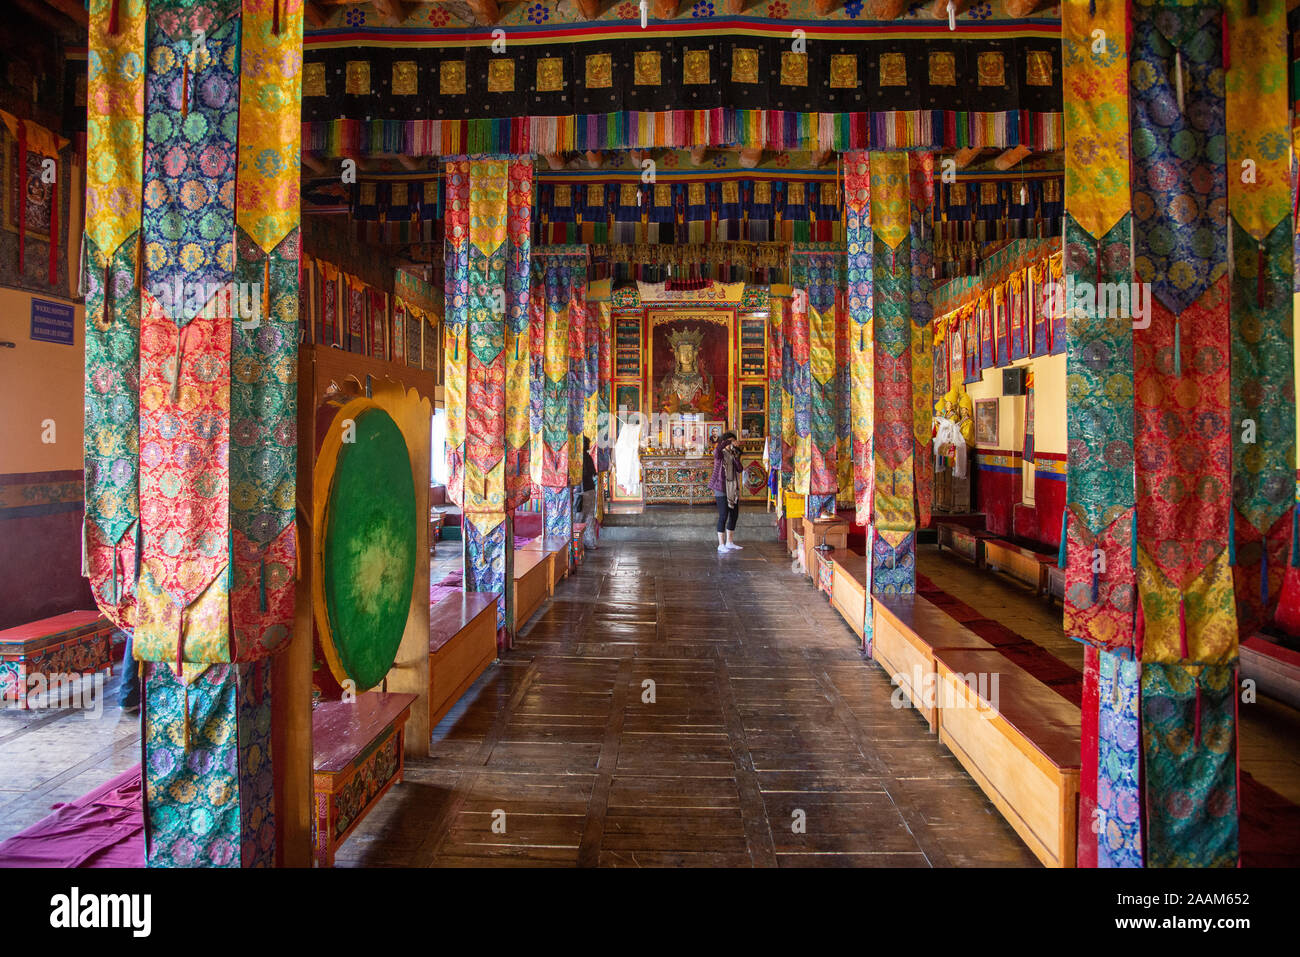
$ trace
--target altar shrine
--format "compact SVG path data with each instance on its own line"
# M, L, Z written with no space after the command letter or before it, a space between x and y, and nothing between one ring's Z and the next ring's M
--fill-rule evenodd
M1023 866L1121 868L1293 866L1300 861L1300 479L1296 461L1300 12L1281 0L935 0L598 3L416 0L21 0L0 48L0 394L0 559L0 768L0 866L271 867L396 866ZM733 432L740 478L721 496L708 484Z

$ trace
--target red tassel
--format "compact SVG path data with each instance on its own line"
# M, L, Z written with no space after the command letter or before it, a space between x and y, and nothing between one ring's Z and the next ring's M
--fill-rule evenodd
M272 35L280 35L280 5L279 0L273 0L273 8ZM259 704L260 702L260 692L259 694Z
M1179 625L1180 655L1185 660L1190 657L1189 653L1185 613L1185 605L1184 601L1180 596L1179 605Z
M1134 630L1134 648L1137 659L1141 661L1144 644L1145 634L1145 618L1143 608L1136 584L1134 590L1135 615Z
M117 35L119 31L119 0L112 0L110 8L108 25L107 30L107 35Z
M181 97L181 114L183 118L188 115L189 83L189 58L187 54L183 62L182 86Z

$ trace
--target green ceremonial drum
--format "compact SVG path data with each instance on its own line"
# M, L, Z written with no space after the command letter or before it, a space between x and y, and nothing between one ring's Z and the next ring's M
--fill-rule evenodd
M325 427L314 473L313 560L313 604L319 651L335 683L360 693L379 684L393 665L411 607L417 554L416 495L408 448L401 431L392 417L372 400L357 397L342 405ZM333 691L325 675L318 673L318 686Z

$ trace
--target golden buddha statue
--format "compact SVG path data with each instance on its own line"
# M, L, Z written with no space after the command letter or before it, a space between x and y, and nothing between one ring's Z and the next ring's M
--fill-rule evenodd
M667 339L674 358L674 368L658 382L659 411L666 414L692 412L698 412L711 414L715 411L716 399L713 377L699 368L699 349L704 336L702 330L680 330L670 334Z

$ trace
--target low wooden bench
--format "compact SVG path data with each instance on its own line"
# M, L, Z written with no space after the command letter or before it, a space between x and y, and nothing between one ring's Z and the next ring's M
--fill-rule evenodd
M937 548L941 551L945 545L953 552L966 558L979 567L983 565L985 558L982 546L984 541L993 537L992 533L977 529L973 529L958 523L939 522L935 524Z
M331 868L337 848L343 843L394 783L402 781L404 770L404 726L417 695L409 694L369 692L358 695L354 701L323 700L313 708L312 718L315 812L313 822L313 844L318 865Z
M30 694L41 694L29 687L29 676L44 675L43 687L52 675L84 675L104 671L111 675L114 658L112 636L116 628L97 611L81 610L66 613L0 631L0 706L28 709Z
M1036 593L1040 594L1049 587L1047 564L1056 562L1056 557L1032 550L1005 540L989 537L982 540L985 567L1000 571L1036 589Z
M859 638L863 638L863 627L865 622L867 566L866 556L846 549L838 549L832 554L833 568L833 577L831 591L831 603L846 621Z
M1058 558L1054 556L1041 556L1039 594L1052 605L1057 598L1064 604L1065 586L1065 570L1058 566Z
M935 652L938 680L938 722L940 738L1045 866L1074 867L1077 841L1081 722L1081 710L995 650L943 649Z
M548 572L548 595L553 594L558 584L568 573L568 551L572 544L558 536L539 536L522 546L520 550L538 551L545 554Z
M545 550L525 547L514 550L513 599L515 631L519 631L544 603L551 591L551 558Z
M459 592L445 597L430 609L429 672L429 728L434 728L461 696L497 657L497 594L481 592Z
M991 645L918 594L895 596L876 596L873 600L872 658L886 671L912 704L925 717L932 733L938 724L936 689L938 685L936 654L943 649L991 650Z
M1292 650L1270 641L1259 635L1253 635L1241 642L1239 650L1241 676L1255 681L1259 692L1300 709L1300 651Z

